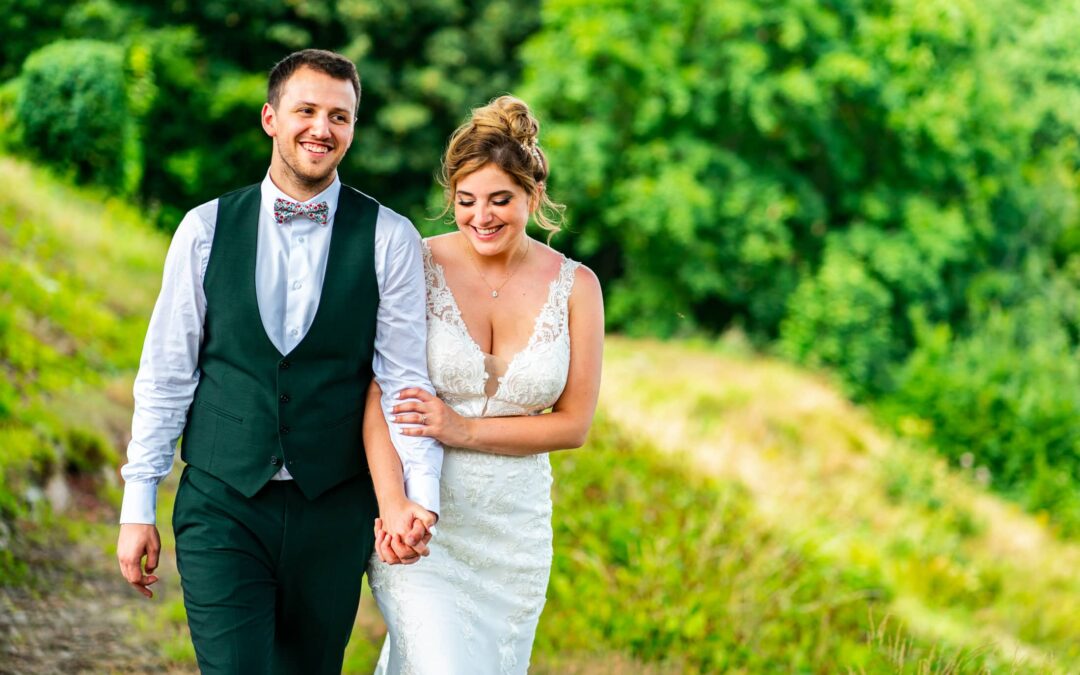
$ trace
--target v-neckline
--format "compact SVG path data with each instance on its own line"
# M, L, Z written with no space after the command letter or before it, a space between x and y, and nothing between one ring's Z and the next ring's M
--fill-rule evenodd
M475 351L482 357L502 358L495 354L486 352L481 348L471 332L468 325L465 321L455 295L446 278L443 266L436 260L429 244L422 241L432 265L439 277L442 287L447 293L453 314L457 320L458 328ZM547 297L533 321L533 329L525 345L506 362L506 367L502 375L498 376L499 390L519 357L531 349L538 335L540 322L552 301L555 295L556 286L563 275L563 268L569 260L564 256L555 277L549 282ZM500 391L496 390L495 395L488 398L494 398Z

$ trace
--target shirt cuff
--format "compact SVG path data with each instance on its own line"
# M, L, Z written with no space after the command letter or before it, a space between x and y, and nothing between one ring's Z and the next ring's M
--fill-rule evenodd
M156 482L126 482L125 487L119 524L155 524L156 518L156 499L158 486Z
M438 516L440 511L439 478L430 475L418 474L405 480L405 491L408 498Z

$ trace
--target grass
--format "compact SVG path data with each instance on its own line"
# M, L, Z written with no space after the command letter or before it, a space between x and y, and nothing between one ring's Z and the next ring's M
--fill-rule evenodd
M25 516L40 497L40 487L52 478L68 475L91 476L105 484L113 480L130 421L130 387L150 309L158 287L166 241L160 234L149 231L136 210L104 195L68 187L21 162L0 157L0 182L9 187L0 200L0 522ZM24 572L0 550L0 583L15 581Z
M602 399L606 413L632 438L644 439L702 474L744 486L763 525L781 537L802 544L835 573L866 582L882 601L875 612L902 624L915 641L928 641L954 653L982 654L982 661L1021 670L1074 672L1080 665L1080 546L1057 538L1045 520L1022 513L1019 508L987 493L974 474L950 470L943 460L874 426L868 415L841 398L828 384L781 362L731 353L715 345L668 344L612 338L607 343ZM732 403L703 411L701 401L719 398ZM711 418L706 425L686 411Z

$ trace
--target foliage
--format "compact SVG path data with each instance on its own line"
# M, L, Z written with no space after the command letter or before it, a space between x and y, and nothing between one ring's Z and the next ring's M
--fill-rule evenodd
M912 345L908 309L919 306L934 320L958 321L965 316L965 292L975 272L991 265L1015 271L1029 250L1041 254L1074 212L1075 194L1061 172L1076 172L1076 154L1059 152L1059 140L1076 137L1076 92L1061 84L1080 70L1080 53L1066 31L1048 29L1052 20L1078 27L1076 11L995 1L993 10L959 0L867 2L649 2L563 0L546 4L541 31L525 46L525 96L542 110L547 129L543 142L554 158L553 193L566 199L581 233L568 244L606 279L611 322L627 331L672 334L698 327L716 331L739 322L760 339L782 334L791 354L833 366L860 391L879 391L886 379L866 381L868 356L886 365ZM854 291L871 302L850 318L843 307ZM806 330L811 324L826 334L821 353ZM861 320L873 324L862 341ZM809 298L828 307L805 307Z
M839 370L858 391L881 389L888 374L890 359L898 350L897 340L891 330L892 298L887 288L869 273L855 256L837 247L827 252L818 274L802 280L790 300L788 316L784 319L781 349L794 359L816 367L831 367Z
M591 474L579 463L585 453L574 453L569 473L556 478L556 505L569 498L575 511L556 517L578 523L596 509L613 520L600 520L609 560L619 555L619 539L634 540L635 532L624 537L616 523L638 524L641 542L628 558L631 569L648 561L654 544L671 554L650 579L655 594L671 588L665 607L677 605L676 598L710 596L712 589L700 589L684 559L720 567L720 573L702 576L715 585L735 574L741 581L731 593L750 596L746 604L765 612L772 593L785 598L798 597L799 583L782 584L775 572L755 582L753 568L776 569L774 557L793 550L810 561L801 569L809 576L819 562L840 580L815 594L821 603L840 598L835 593L868 593L854 601L938 646L937 656L974 652L1002 667L1041 672L1074 672L1080 662L1080 577L1080 544L1060 538L1042 515L1033 517L985 492L982 472L973 467L954 470L913 441L892 436L825 382L783 362L731 352L726 346L607 338L601 404L607 420L619 420L618 435L600 425L587 454L616 444L625 452L600 459L604 470L619 480L651 443L676 457L696 475L716 477L715 489L737 483L747 487L752 498L751 523L728 523L729 499L722 492L682 510L677 492L697 491L693 478L651 492L651 481L665 483L664 472L652 464L637 488L611 492L595 502L572 495L587 487L575 476ZM662 522L669 515L692 533L695 511L723 525L720 543L687 550ZM656 597L633 592L640 587L617 576L625 613ZM568 532L572 552L582 549L591 540L585 528ZM740 616L754 616L752 608L730 617L722 630L738 630ZM729 569L722 559L740 552L746 568ZM740 549L744 535L759 538L752 554ZM822 619L820 632L831 632L840 613ZM686 596L677 595L674 576L685 575ZM637 502L651 503L662 514L653 519ZM830 672L845 672L844 663L830 662ZM601 600L574 604L575 613ZM746 668L750 673L795 668ZM572 577L594 577L574 567ZM783 625L799 625L799 618L786 618ZM894 670L867 666L867 673ZM975 671L972 663L953 672ZM611 511L626 511L625 521Z
M1070 535L1080 534L1080 496L1075 489L1080 480L1080 358L1062 322L1045 299L1035 298L1015 310L994 310L970 337L955 338L947 326L922 326L919 336L920 345L901 372L897 390L883 407L902 420L901 426L917 436L930 437L937 448L955 464L970 468L986 481L1011 494L1031 510L1044 512Z
M118 45L90 40L55 42L32 54L24 64L16 109L23 140L48 162L71 174L80 182L94 182L125 193L131 192L138 184L141 163L134 119L129 108L124 69L125 51Z
M26 57L38 48L62 37L62 18L66 10L66 3L54 2L47 0L0 0L0 35L5 36L0 42L0 81L8 80L16 76Z
M752 496L736 482L709 480L680 462L667 459L602 418L596 424L588 448L555 457L555 555L547 606L541 619L536 648L539 661L562 655L563 665L579 653L629 654L637 663L665 663L685 672L831 672L842 669L866 672L937 672L961 662L970 673L995 664L991 652L973 653L948 643L930 644L907 627L884 631L873 618L888 615L892 592L890 580L858 565L837 561L826 553L827 545L811 537L795 537L770 525L755 507ZM891 640L880 640L877 632L890 633ZM907 662L898 653L902 644Z
M31 513L45 482L53 476L84 476L93 482L113 472L130 418L128 389L152 303L165 247L162 237L150 233L130 209L98 194L87 195L62 186L40 173L10 160L0 159L0 181L20 187L0 198L0 374L0 523Z
M610 325L631 334L674 335L741 327L755 342L808 365L830 370L860 400L886 399L896 386L921 388L891 400L912 416L936 420L934 444L952 446L951 427L971 425L963 440L978 458L1004 452L992 446L1016 430L977 435L975 428L997 429L1003 421L982 405L934 408L954 390L945 374L933 378L927 365L916 386L899 368L918 346L914 316L953 331L958 349L988 341L989 307L1021 311L1023 294L998 292L1004 287L1076 298L1080 260L1080 63L1080 12L1072 3L947 0L907 0L836 2L663 0L656 2L553 0L544 5L541 28L524 47L524 97L539 108L545 125L542 142L553 160L552 194L565 200L576 231L561 243L593 267L604 282ZM1065 309L1065 344L1046 345L1053 357L1017 347L1010 352L1020 372L1070 370L1080 335L1075 307ZM1031 483L1056 494L1076 489L1080 463L1072 452L1051 451L1052 474ZM1002 407L1027 411L1042 395L1026 391L1032 379L1020 375L995 395ZM1046 433L1038 432L1028 449L1015 451L1028 472L1046 473L1034 459ZM1080 418L1074 417L1054 434L1080 434ZM940 360L959 363L971 357L941 353ZM1021 484L1001 477L997 488ZM966 416L945 422L946 410ZM1059 503L1056 496L1024 503ZM1007 418L1021 423L1027 412Z
M11 152L22 146L21 135L18 125L18 120L15 113L20 89L20 81L16 78L0 84L0 151Z
M130 64L137 65L143 78L141 110L127 112L141 140L139 198L150 207L162 228L173 230L185 210L229 190L259 180L266 170L270 145L257 122L259 109L265 100L265 78L273 64L294 49L315 46L339 50L357 62L364 86L355 146L342 165L343 177L424 225L432 210L425 207L433 187L432 177L446 138L468 109L512 88L520 69L515 48L534 28L539 18L535 0L465 2L438 0L403 4L386 1L359 3L268 3L258 0L230 3L146 3L117 0L87 0L73 5L61 19L65 35L109 40L128 49ZM33 138L30 145L40 148L40 138Z

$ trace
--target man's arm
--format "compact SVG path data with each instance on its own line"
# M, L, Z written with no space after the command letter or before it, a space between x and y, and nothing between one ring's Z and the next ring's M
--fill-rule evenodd
M380 293L373 365L374 376L382 391L382 411L385 416L395 403L394 394L407 386L416 386L434 394L427 370L426 290L419 234L408 220L381 206L376 228L375 263ZM406 436L398 433L399 426L388 422L391 438L402 462L406 496L433 513L439 513L439 484L443 454L442 446L432 438Z
M172 468L177 442L183 430L199 376L197 366L206 302L202 281L212 239L212 219L216 212L216 202L187 213L174 236L166 258L161 290L151 317L134 386L135 407L132 424L132 437L127 450L128 462L120 469L125 482L117 555L124 578L148 598L153 595L148 587L158 579L150 573L157 567L161 540L155 525L157 486Z

